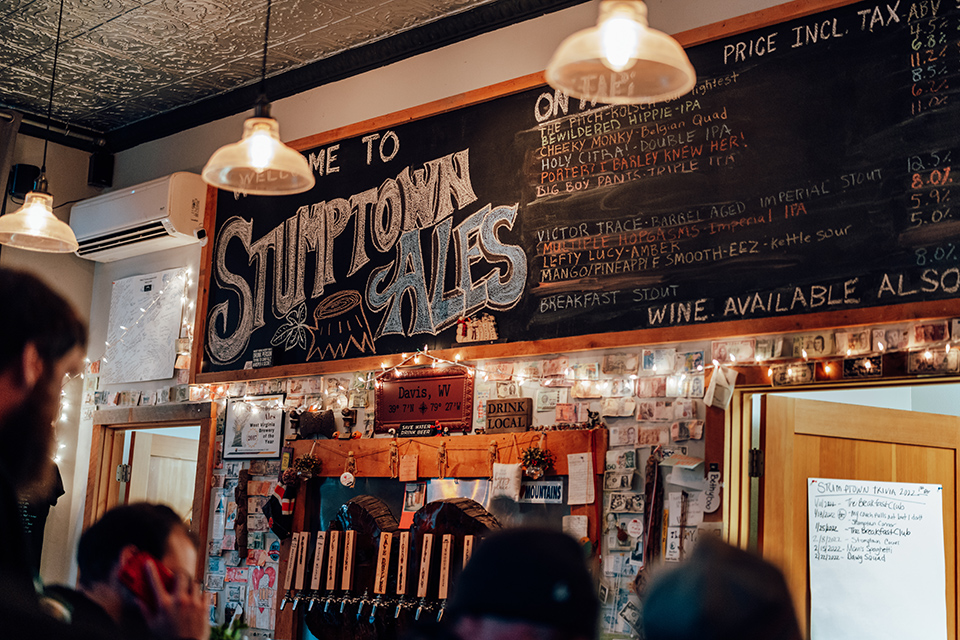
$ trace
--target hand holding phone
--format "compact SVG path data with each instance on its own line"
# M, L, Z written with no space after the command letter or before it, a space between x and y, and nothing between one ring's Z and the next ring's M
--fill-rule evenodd
M153 565L161 580L163 586L169 593L176 587L176 576L169 569L150 554L142 551L138 551L127 559L120 569L119 578L124 585L139 599L145 603L152 611L156 609L157 603L156 595L148 577L146 573L146 565L149 563Z

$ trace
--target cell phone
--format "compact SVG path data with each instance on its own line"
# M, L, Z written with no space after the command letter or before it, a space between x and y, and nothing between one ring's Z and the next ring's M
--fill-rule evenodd
M168 591L172 591L176 583L176 575L150 554L142 551L138 551L126 561L120 569L119 576L121 582L139 599L145 603L153 610L156 606L156 601L152 587L146 574L146 563L152 563L159 575L164 588Z

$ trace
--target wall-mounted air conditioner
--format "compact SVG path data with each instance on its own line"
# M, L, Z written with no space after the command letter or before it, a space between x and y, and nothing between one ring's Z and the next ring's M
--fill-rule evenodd
M79 202L73 206L70 217L70 224L79 242L78 256L96 261L107 262L198 242L204 238L203 222L207 187L198 174L178 172L149 182L115 191Z

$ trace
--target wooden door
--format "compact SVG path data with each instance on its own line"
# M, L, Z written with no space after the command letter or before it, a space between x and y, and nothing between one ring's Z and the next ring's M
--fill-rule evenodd
M804 630L809 626L809 590L807 510L807 479L811 477L896 482L943 484L943 507L948 637L957 640L958 601L958 548L957 525L958 449L960 445L960 418L922 413L815 401L767 395L763 400L762 438L765 460L761 499L762 508L760 542L763 555L783 569L787 577Z
M168 504L184 521L191 522L195 482L197 475L198 442L191 439L133 431L130 451L131 478L127 488L127 502L143 501Z

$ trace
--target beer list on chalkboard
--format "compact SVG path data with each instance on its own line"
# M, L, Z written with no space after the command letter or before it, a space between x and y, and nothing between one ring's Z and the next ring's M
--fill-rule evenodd
M808 482L809 554L811 605L811 640L859 640L863 638L922 638L932 640L947 639L946 590L942 487L938 485L810 478Z
M544 85L304 150L317 176L317 186L303 195L265 198L218 194L202 373L241 369L256 349L274 349L274 366L455 346L466 320L488 316L498 343L735 321L953 298L960 292L956 163L959 159L960 7L935 1L882 5L858 3L689 48L699 81L689 95L654 106L583 104Z

